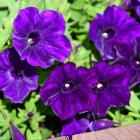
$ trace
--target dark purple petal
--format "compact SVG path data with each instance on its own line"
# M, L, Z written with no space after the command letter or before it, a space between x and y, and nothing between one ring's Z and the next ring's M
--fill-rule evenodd
M18 15L14 21L14 28L15 32L18 33L19 36L16 36L20 38L20 37L23 38L23 36L20 36L20 34L25 35L24 38L26 35L27 34L28 34L31 30L36 29L37 23L39 26L39 19L38 15L39 17L39 12L37 8L33 7L28 7L28 8L20 10L18 14ZM16 34L14 34L16 35L18 34Z
M20 130L14 123L10 122L10 128L12 139L13 140L26 140L25 136L22 134Z
M95 131L108 128L112 127L117 125L117 123L109 120L96 120L98 121L94 121L90 123L90 131Z
M123 37L119 37L116 41L115 44L115 48L117 52L117 58L120 59L125 59L123 58L129 59L130 57L133 53L136 48L135 45L135 41L134 41L130 39L129 40ZM121 39L121 43L120 41Z
M15 48L19 54L21 58L21 60L23 60L28 56L29 56L31 52L31 48L29 48L29 46L26 40L24 39L13 38L13 44Z
M110 77L108 78L111 83L111 86L115 87L119 87L121 85L123 87L129 87L130 85L130 74L128 70L123 67L118 65L113 66L110 70L109 72L108 70L108 75L110 75Z
M71 45L68 39L63 35L58 35L60 36L55 36L47 37L47 41L45 41L45 40L41 42L39 49L43 50L45 52L49 55L55 58L59 61L62 62L70 55L71 49ZM44 47L45 45L46 47L46 48Z
M115 87L113 88L112 86L112 91L110 88L111 98L111 102L112 106L119 107L126 105L129 105L130 97L130 90L125 88L123 89L122 87L120 90L118 86L117 88Z
M98 116L103 117L104 117L109 109L110 109L111 105L111 96L108 94L111 94L110 91L104 91L98 94L100 95L97 97L97 101L96 106L94 111Z
M72 136L72 135L86 132L87 128L88 130L89 124L89 120L85 118L84 118L77 120L78 119L73 119L73 120L67 123L62 126L61 136Z
M62 95L57 98L59 99L55 98L57 99L53 102L52 107L54 111L62 120L66 120L67 118L71 118L76 115L76 111L74 110L74 106L71 101L71 97L70 93L67 95Z
M30 64L33 66L41 66L43 68L50 67L54 62L55 58L46 53L42 48L33 48L31 51L29 56L27 56L27 60L29 63Z
M108 64L103 61L99 61L101 62L93 62L93 72L94 70L97 75L97 78L98 76L101 80L102 79L106 78L109 71L110 71L110 67L108 67ZM102 75L102 73L103 73L103 74Z
M64 17L59 13L55 11L51 10L46 10L42 12L41 12L40 16L41 15L40 31L44 33L43 34L47 36L48 37L50 37L50 35L60 35L64 34L65 30L65 24Z

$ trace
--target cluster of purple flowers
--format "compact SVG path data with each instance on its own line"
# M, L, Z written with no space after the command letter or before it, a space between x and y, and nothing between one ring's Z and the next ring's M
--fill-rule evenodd
M69 62L58 66L51 71L49 78L47 78L40 90L40 96L45 105L50 105L56 114L64 121L70 120L64 126L60 135L71 135L77 133L86 132L87 130L92 131L112 126L116 123L104 120L96 121L89 121L88 117L77 118L76 116L87 112L91 112L99 117L104 117L109 109L112 107L120 107L129 104L130 96L130 88L140 82L140 44L139 46L140 38L140 24L136 22L134 18L130 17L124 9L114 6L110 6L105 11L103 15L98 14L90 24L90 39L95 42L96 47L101 55L103 60L99 62L93 62L93 67L89 68L81 67L76 67L75 63ZM27 9L20 10L18 15L14 21L13 40L13 48L5 50L4 52L0 54L0 89L4 92L4 96L11 99L12 102L17 103L21 103L31 90L35 90L38 86L37 82L38 78L37 72L35 66L39 66L43 68L51 67L55 60L62 62L70 55L72 47L70 42L64 34L65 30L65 22L63 16L57 12L50 10L46 10L40 13L37 8L31 7L25 8Z

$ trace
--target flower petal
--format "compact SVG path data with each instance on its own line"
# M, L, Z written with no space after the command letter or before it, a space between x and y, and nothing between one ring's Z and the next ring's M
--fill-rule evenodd
M63 16L57 12L52 10L46 10L42 12L41 13L40 15L41 17L40 29L42 33L43 31L43 34L48 36L49 37L51 35L59 35L64 34L65 30L65 22Z
M38 9L34 7L28 7L28 8L20 10L18 14L18 15L14 21L14 31L17 33L15 34L16 36L18 31L19 33L19 37L20 35L20 31L23 36L23 32L25 35L27 34L32 30L35 28L36 28L37 24L39 24L39 16L38 18L39 13ZM14 35L14 32L13 33Z
M72 47L71 48L71 44L69 40L64 35L60 35L58 36L53 36L49 37L45 40L42 41L40 45L40 49L44 49L44 51L48 54L52 56L60 62L62 62L70 55Z

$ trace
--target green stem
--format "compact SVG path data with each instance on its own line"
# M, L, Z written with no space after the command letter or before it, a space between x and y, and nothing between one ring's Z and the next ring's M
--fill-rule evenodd
M5 120L8 120L8 116L6 114L4 110L1 111L3 116Z

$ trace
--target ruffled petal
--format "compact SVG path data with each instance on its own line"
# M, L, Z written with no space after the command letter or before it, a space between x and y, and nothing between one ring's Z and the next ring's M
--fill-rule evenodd
M120 87L119 86L121 87L119 88L124 87L129 87L130 85L130 79L131 79L129 71L125 68L120 66L116 66L118 65L114 66L113 66L108 73L110 75L109 78L110 85L115 87L116 86Z
M46 10L42 12L41 11L40 17L41 15L40 30L40 31L45 35L49 37L51 35L59 35L64 34L65 30L65 22L63 16L57 12L52 10Z
M80 119L76 119L74 118L73 120L67 123L62 126L61 136L72 136L72 135L86 132L87 128L88 130L89 124L89 120L85 118Z
M14 21L14 30L16 33L15 32L15 37L18 36L16 37L24 37L23 34L24 33L26 37L28 33L34 29L36 29L39 23L39 12L37 8L33 7L28 7L28 8L20 10L18 14L18 15ZM20 32L21 32L21 36L20 36ZM17 33L18 31L18 35ZM13 33L14 35L14 32Z
M45 37L48 39L44 39L40 44L40 49L44 49L45 52L50 55L54 57L57 61L62 62L70 55L72 47L71 48L71 44L70 42L67 38L67 37L63 35L61 35L57 36Z
M111 97L111 102L112 106L116 107L120 107L125 105L129 105L130 97L130 90L128 88L124 88L117 86L119 87L113 87L110 89L111 95L110 99Z
M40 48L35 47L37 48L32 48L29 56L27 56L27 59L28 63L32 65L33 66L40 66L44 68L50 67L54 62L55 58L54 58L51 56L47 54L45 54L47 53L43 51L45 50L40 50Z
M65 95L62 95L58 98L60 99L55 100L53 104L52 103L52 107L54 111L62 120L67 120L65 119L71 118L76 115L76 113L74 109L73 103L71 101L71 95L69 94Z
M98 94L100 94L97 98L97 102L94 112L100 117L104 117L111 106L111 99L109 93L110 95L110 91L104 91L100 93Z
M14 37L13 42L14 47L19 54L21 58L21 60L27 59L25 58L30 55L31 51L31 49L26 40L24 39L19 39L15 38Z

